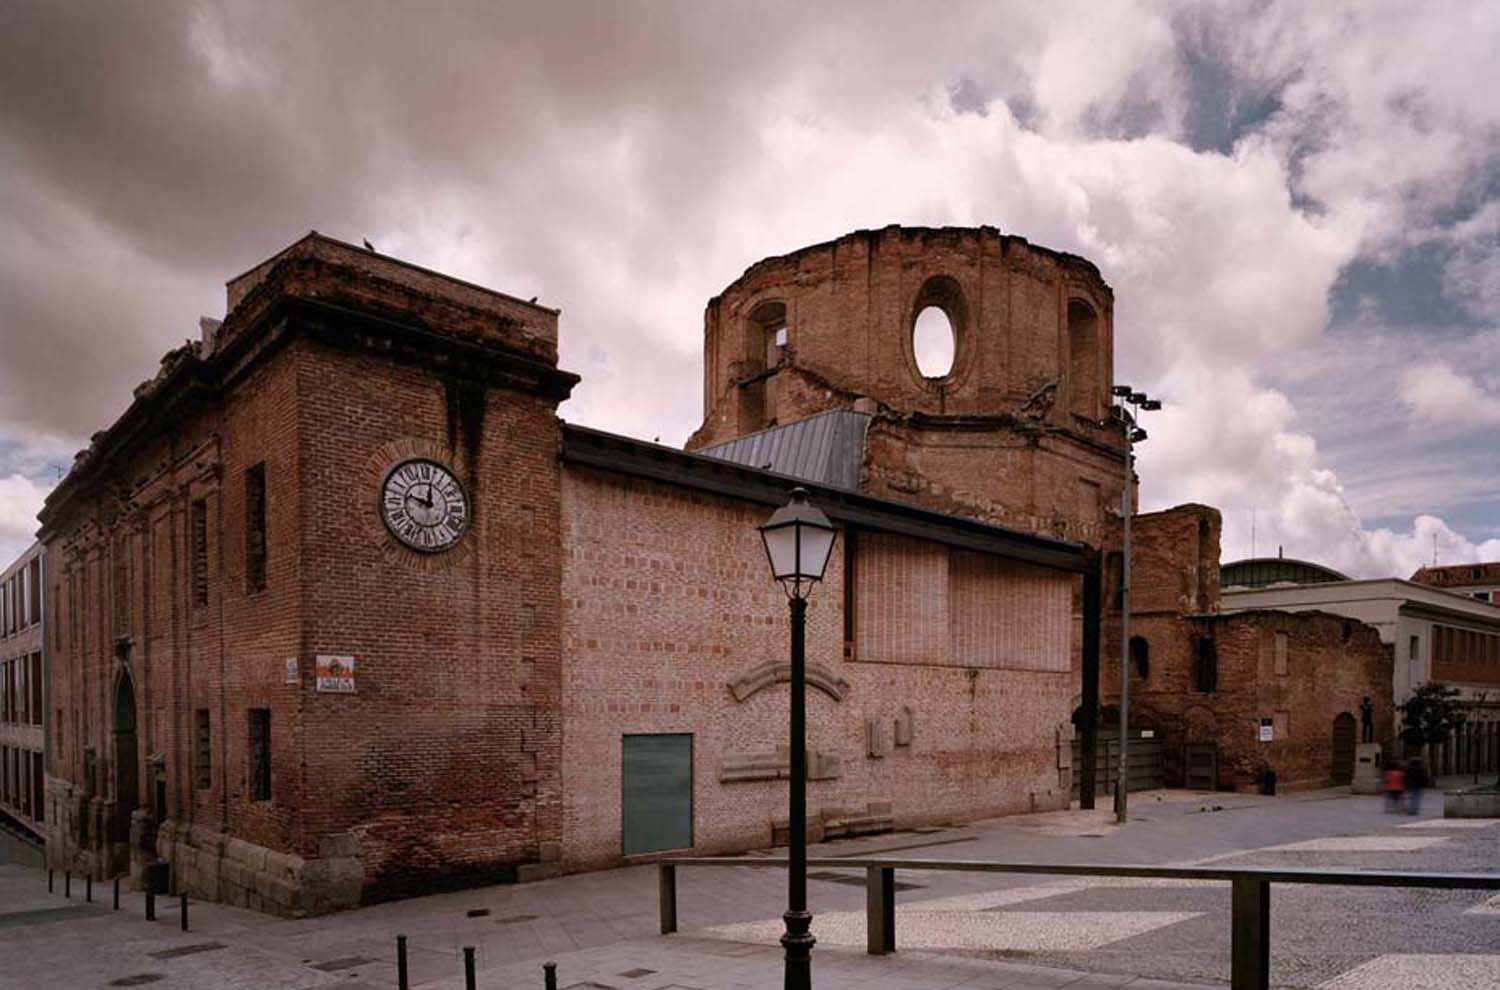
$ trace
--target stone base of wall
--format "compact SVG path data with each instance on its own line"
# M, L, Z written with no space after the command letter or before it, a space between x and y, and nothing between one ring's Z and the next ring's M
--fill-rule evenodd
M1484 788L1444 792L1443 818L1500 818L1500 791L1490 788Z
M357 856L357 840L349 834L326 835L320 842L319 857L309 859L268 849L225 834L200 827L180 826L169 820L158 829L156 850L161 861L170 864L173 893L186 893L191 897L245 907L285 917L302 917L358 907L364 883L364 869Z

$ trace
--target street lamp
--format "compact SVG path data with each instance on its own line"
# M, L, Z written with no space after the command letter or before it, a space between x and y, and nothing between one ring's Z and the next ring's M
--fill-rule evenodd
M799 486L791 491L792 500L773 514L759 529L774 578L781 583L787 595L790 610L791 644L789 847L788 908L784 915L785 932L780 940L785 949L784 990L810 990L810 953L816 939L810 933L811 916L806 903L806 782L805 712L805 618L808 594L823 577L837 533L823 512L807 502L808 492Z
M1128 789L1128 724L1129 704L1130 544L1132 507L1131 490L1133 478L1133 445L1148 438L1146 431L1139 427L1136 414L1132 414L1124 405L1116 404L1112 410L1123 425L1126 442L1125 481L1122 493L1123 536L1121 582L1122 639L1121 648L1119 728L1119 759L1115 796L1116 822L1122 824L1127 821ZM1112 395L1139 410L1156 411L1161 409L1161 403L1127 385L1117 385L1112 388Z

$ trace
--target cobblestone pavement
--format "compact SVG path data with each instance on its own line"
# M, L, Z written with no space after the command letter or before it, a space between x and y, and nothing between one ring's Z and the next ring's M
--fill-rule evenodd
M698 868L679 870L680 935L657 936L656 869L646 866L418 898L317 919L281 920L234 908L193 903L190 932L179 931L176 901L160 900L158 921L145 923L141 894L125 890L120 912L111 911L107 886L88 904L76 880L71 900L47 891L44 873L16 864L0 866L0 989L147 986L159 988L389 988L395 985L395 934L408 936L414 988L462 988L462 946L475 946L479 988L542 987L541 961L557 960L560 988L739 990L780 986L784 873L776 869ZM864 954L862 873L815 868L809 892L815 917L814 985L821 989L1131 987L1135 990L1225 984L1229 960L1229 895L1224 884L899 871L897 954L875 958ZM894 834L816 847L811 855L1021 861L1165 863L1490 871L1500 850L1500 822L1443 822L1432 800L1425 818L1383 815L1378 800L1328 791L1270 798L1177 792L1133 795L1131 822L1116 827L1109 812L1065 812L1000 819L959 829ZM1275 886L1272 897L1273 982L1278 986L1362 990L1500 987L1500 901L1476 892Z

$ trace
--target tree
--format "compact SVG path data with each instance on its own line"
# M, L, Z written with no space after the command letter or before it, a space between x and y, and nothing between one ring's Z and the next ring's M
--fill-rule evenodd
M1425 745L1442 745L1453 731L1465 722L1466 716L1461 703L1457 700L1461 692L1457 689L1435 682L1428 682L1415 690L1409 700L1398 707L1402 714L1400 737L1407 746L1415 748Z

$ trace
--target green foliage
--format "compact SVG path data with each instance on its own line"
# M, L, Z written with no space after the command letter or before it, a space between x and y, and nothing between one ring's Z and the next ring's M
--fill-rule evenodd
M1465 722L1465 714L1458 700L1460 690L1435 682L1429 682L1416 689L1409 700L1398 707L1402 714L1400 737L1407 745L1418 746L1425 744L1440 745L1447 740L1451 733Z

